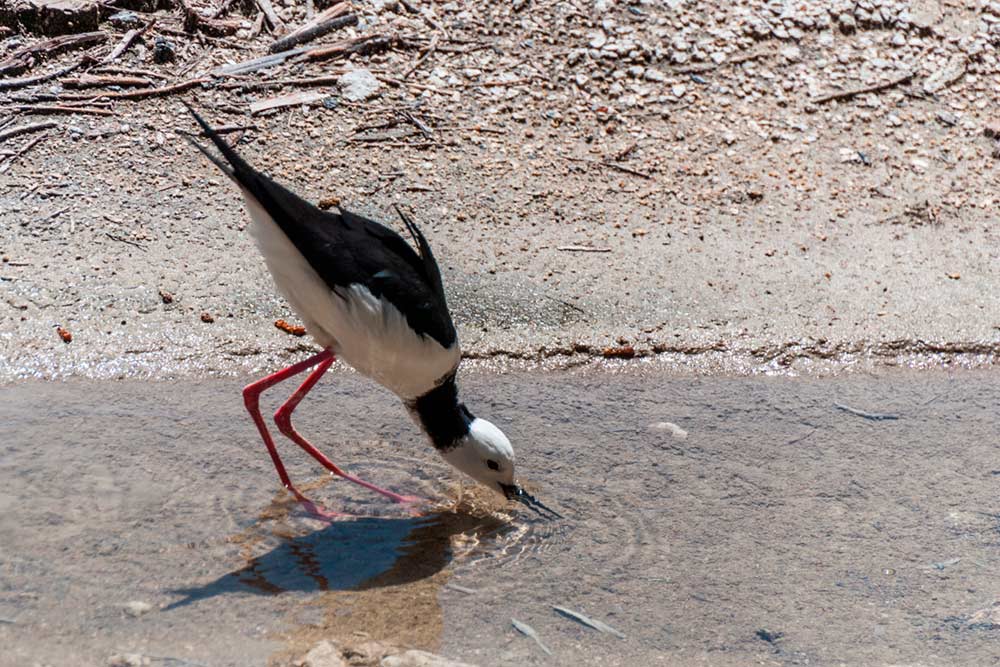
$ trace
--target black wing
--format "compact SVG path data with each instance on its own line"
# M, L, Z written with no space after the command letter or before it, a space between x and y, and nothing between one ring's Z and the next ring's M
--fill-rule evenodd
M376 222L342 209L338 212L323 211L251 167L189 106L189 110L228 163L222 161L188 135L188 139L193 144L247 193L256 199L331 289L357 284L364 285L376 296L387 300L399 309L413 329L420 334L432 337L444 347L450 347L457 337L447 306L439 270L425 238L411 221L403 215L404 222L420 248L420 255L396 232Z

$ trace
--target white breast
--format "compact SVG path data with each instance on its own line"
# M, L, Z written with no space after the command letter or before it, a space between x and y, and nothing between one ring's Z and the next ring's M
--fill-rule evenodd
M359 372L375 380L405 400L412 400L433 388L438 380L453 371L461 360L458 341L446 348L431 337L417 334L409 327L404 316L393 304L372 294L364 285L356 284L338 288L335 294L252 195L243 192L252 220L251 231L279 290L302 320L307 330L319 344L330 349Z

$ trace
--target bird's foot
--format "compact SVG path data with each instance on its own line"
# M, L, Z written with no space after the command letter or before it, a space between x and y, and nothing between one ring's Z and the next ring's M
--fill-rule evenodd
M347 514L329 510L309 499L291 485L287 488L311 517L324 521L331 522L351 516Z

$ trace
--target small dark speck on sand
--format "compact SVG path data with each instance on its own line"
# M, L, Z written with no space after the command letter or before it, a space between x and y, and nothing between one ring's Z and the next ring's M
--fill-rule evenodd
M834 407L838 409L863 418L874 421L898 420L899 416L894 414L876 413L869 412L838 403L834 403Z
M761 628L756 631L756 636L760 639L769 643L769 644L776 645L777 641L781 639L784 635L780 632L774 632Z

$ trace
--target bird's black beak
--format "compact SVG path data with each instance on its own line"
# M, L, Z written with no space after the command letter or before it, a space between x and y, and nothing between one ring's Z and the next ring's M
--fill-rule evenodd
M563 518L563 516L545 505L533 496L525 491L520 485L499 483L501 489L508 500L514 500L524 505L541 516L547 518ZM549 513L552 517L546 516L545 512Z

